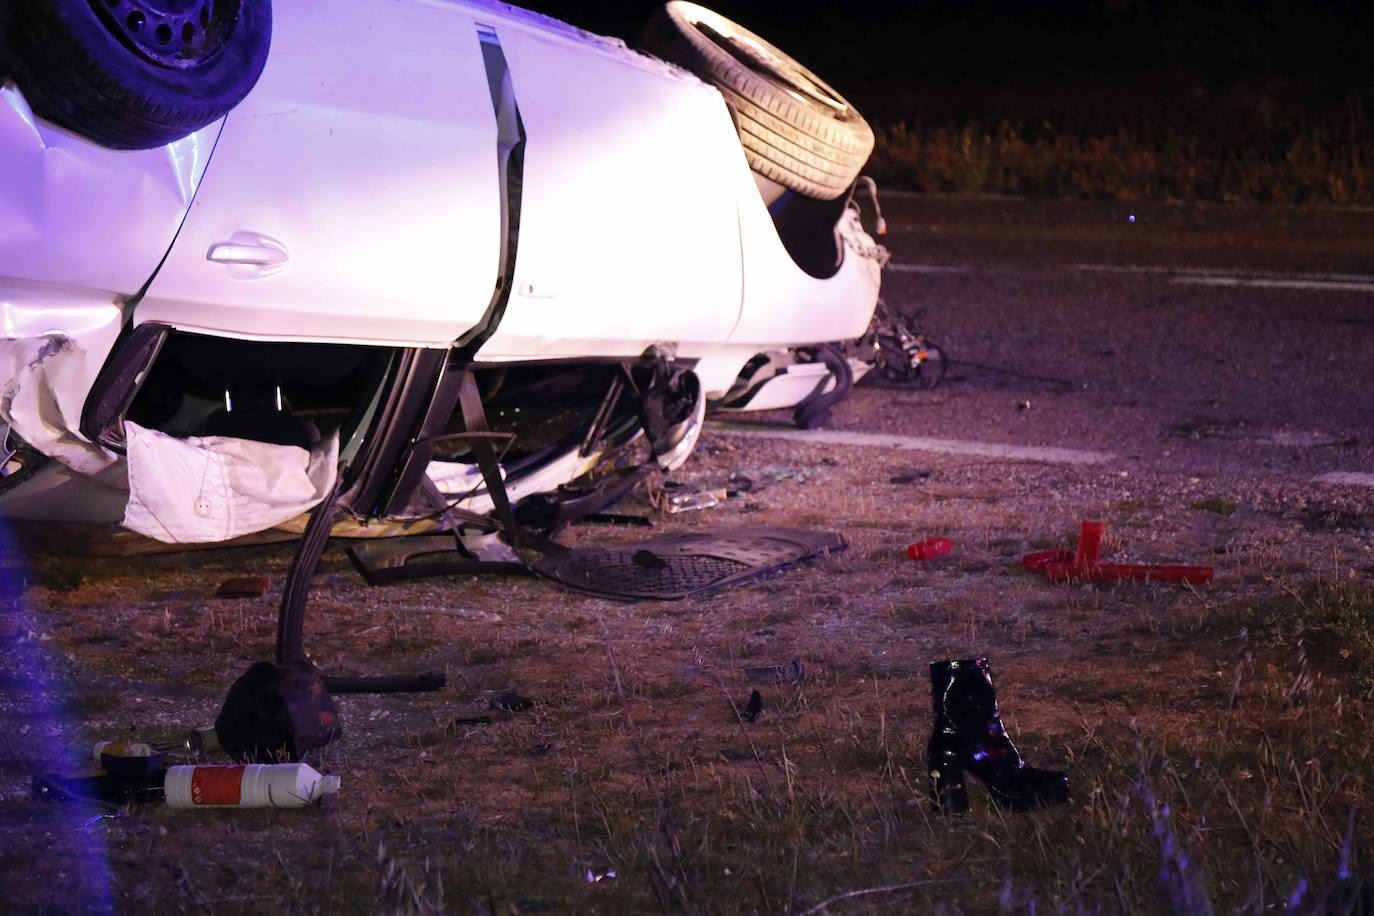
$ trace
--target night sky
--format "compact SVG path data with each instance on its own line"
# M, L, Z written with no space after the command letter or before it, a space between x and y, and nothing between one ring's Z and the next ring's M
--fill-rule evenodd
M707 5L751 28L820 73L867 111L879 116L901 116L904 105L915 99L928 108L937 94L950 93L952 106L967 105L981 92L1059 93L1106 87L1117 93L1165 96L1201 91L1233 91L1238 87L1303 96L1309 104L1374 87L1374 4L1365 0L1270 0L1266 2L1175 0L1071 0L1067 3L1024 0L971 0L964 2L773 3L756 0L719 0ZM523 4L597 32L633 40L646 18L662 4L648 0L540 0Z

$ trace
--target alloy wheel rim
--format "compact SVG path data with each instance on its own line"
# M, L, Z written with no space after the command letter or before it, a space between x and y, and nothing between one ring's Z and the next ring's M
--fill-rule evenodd
M241 14L241 0L89 0L90 5L106 28L127 48L148 62L165 69L186 69L204 64L218 56L236 28Z

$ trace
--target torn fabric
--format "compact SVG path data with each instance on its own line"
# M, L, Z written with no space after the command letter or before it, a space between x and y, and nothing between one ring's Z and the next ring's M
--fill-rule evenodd
M435 485L439 492L447 496L468 496L485 485L479 468L473 464L437 460L433 460L427 465L426 474Z
M195 543L218 542L269 529L312 509L325 497L338 471L338 435L331 436L310 450L222 436L177 438L127 421L125 427L130 495L123 522L125 528L166 543Z

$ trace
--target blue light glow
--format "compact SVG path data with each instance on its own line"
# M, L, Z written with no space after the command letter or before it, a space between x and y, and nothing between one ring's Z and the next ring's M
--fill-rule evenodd
M7 672L13 680L0 707L0 728L13 737L22 739L22 763L36 774L59 768L64 747L73 743L80 731L69 712L69 686L63 682L51 652L43 646L51 627L41 614L27 608L25 592L26 566L8 525L0 518L0 642L7 647ZM115 911L107 845L101 825L112 822L105 816L93 821L91 807L62 803L25 809L11 792L12 780L6 779L4 797L11 816L28 820L25 828L42 848L42 862L35 870L35 881L42 875L67 875L60 898L47 901L55 909L109 914ZM9 830L18 829L12 821Z

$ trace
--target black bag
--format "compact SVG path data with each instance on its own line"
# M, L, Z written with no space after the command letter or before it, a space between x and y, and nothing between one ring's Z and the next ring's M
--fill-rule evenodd
M300 658L280 665L264 662L254 663L231 687L215 724L216 735L223 749L234 759L247 763L295 762L308 752L324 747L341 735L341 725L336 706L318 670L308 659Z

